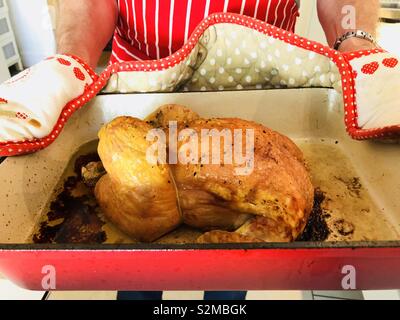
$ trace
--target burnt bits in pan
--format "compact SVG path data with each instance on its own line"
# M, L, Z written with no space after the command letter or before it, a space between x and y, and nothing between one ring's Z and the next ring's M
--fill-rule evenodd
M95 153L91 155L83 156L78 158L75 163L75 171L77 176L68 177L63 186L63 190L50 205L50 210L46 216L46 220L41 223L38 231L33 237L33 243L55 243L59 244L74 243L102 243L106 241L106 234L102 229L104 222L100 218L97 211L98 206L92 192L82 183L80 175L81 167L92 161L98 161L98 157Z
M323 241L327 239L330 233L330 230L325 219L330 215L325 213L322 207L322 204L325 199L325 194L319 189L315 189L314 197L314 201L313 208L310 215L305 228L302 234L298 237L296 241Z
M339 219L334 222L334 226L338 233L343 236L348 236L353 234L355 229L354 225L350 222L346 221L343 219Z
M359 177L354 177L350 179L344 179L340 177L336 177L335 175L335 179L339 181L345 185L350 195L350 196L358 198L362 197L361 196L362 185Z

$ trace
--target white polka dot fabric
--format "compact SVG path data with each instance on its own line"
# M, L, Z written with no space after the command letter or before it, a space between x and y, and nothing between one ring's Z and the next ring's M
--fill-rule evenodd
M339 87L340 79L336 65L328 58L273 38L254 30L241 26L230 24L219 24L209 28L207 37L201 38L201 44L207 49L207 55L199 67L194 72L190 81L183 86L191 91L204 90L228 90L276 88L295 88L316 86L327 87Z
M336 66L328 57L292 45L258 31L239 25L222 23L210 27L206 30L187 59L174 67L162 71L140 72L121 72L113 74L104 92L122 93L133 92L167 92L180 90L187 91L205 91L284 88L319 87L331 87L340 88L340 77Z

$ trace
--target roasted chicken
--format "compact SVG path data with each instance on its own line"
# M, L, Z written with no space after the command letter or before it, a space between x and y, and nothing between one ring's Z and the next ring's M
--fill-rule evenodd
M201 119L199 115L184 107L176 105L168 105L161 108L144 121L128 117L117 118L100 130L99 154L107 174L96 184L95 195L105 215L123 230L140 241L152 241L174 229L181 223L207 231L198 239L199 243L254 242L284 242L293 241L303 231L312 207L314 190L300 150L290 139L257 123L240 119ZM187 131L185 135L178 135L176 146L167 145L167 163L148 164L146 153L152 143L146 140L147 133L154 128L159 128L170 137L170 121L177 123L179 132ZM221 134L218 145L212 132ZM201 137L201 143L193 144L193 137ZM248 158L242 156L248 153L254 155ZM241 141L238 148L236 137ZM253 144L249 143L252 134ZM232 151L232 157L227 150ZM172 158L180 160L173 162Z

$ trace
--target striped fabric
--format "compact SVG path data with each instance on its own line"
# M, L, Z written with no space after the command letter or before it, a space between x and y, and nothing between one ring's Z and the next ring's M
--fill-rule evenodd
M137 60L159 59L168 56L182 47L201 20L213 13L222 12L238 13L259 19L284 29L293 31L296 20L299 14L297 0L118 0L119 12L119 21L114 35L113 50L110 63Z

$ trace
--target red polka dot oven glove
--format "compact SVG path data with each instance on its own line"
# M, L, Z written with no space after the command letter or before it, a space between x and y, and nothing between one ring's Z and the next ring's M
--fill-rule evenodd
M382 50L378 52L374 51L363 51L344 54L344 57L348 63L352 76L349 83L343 78L343 93L345 112L345 120L348 131L352 137L357 139L380 138L394 138L400 136L400 65L398 57Z
M48 146L59 134L68 118L78 109L93 97L96 93L92 87L98 78L91 68L78 58L64 55L56 55L24 71L0 85L0 156L14 156L34 152Z

